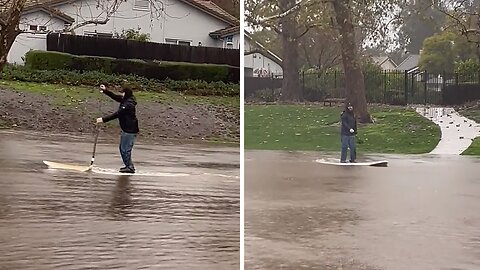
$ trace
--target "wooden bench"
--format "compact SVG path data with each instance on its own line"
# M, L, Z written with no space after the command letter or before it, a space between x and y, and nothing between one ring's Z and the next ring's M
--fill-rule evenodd
M344 98L325 98L323 102L324 102L324 106L326 106L327 101L331 107L332 103L345 103L346 99Z

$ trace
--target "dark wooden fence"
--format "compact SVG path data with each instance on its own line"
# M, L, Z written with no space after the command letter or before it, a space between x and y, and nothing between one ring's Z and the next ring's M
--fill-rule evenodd
M110 38L82 36L55 33L47 34L47 51L54 51L63 52L75 55L84 55L110 57L124 59L137 59L195 63L216 64L223 64L238 67L240 66L240 50L236 49L229 49L206 47L197 47L147 42Z

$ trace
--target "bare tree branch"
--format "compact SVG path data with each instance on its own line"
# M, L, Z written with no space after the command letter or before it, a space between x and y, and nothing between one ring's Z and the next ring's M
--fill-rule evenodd
M302 6L302 2L297 2L294 6L282 13L268 17L261 19L256 23L262 24L262 23L278 19L286 17L300 9ZM305 0L308 1L310 0Z
M316 27L318 27L322 25L323 24L313 24L305 26L305 30L300 34L295 37L295 39L299 39L305 35L312 29Z
M90 24L94 24L96 25L98 24L103 25L107 23L110 19L111 18L107 18L103 20L88 20L73 26L68 28L69 29L65 31L73 31L77 29Z
M326 3L335 1L333 0L322 0L318 1L312 0L301 0L296 2L294 6L291 7L287 10L279 14L264 18L258 21L258 23L261 23L266 21L270 21L283 18L284 17L286 17L302 8L309 7L315 5L319 3Z

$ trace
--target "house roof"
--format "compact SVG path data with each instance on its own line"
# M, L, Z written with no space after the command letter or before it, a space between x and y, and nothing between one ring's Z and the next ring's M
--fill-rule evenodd
M413 55L409 55L402 63L397 66L397 70L408 71L414 68L418 67L419 59L420 59L420 55L412 54Z
M267 57L282 67L283 67L281 59L277 58L278 57L274 55L265 50L260 49L256 49L248 52L245 52L244 55L245 56L258 53L264 56L265 57Z
M75 22L75 19L71 17L57 9L53 8L49 6L41 5L36 5L34 6L30 6L24 9L24 14L32 13L37 11L40 10L51 15L52 16L64 21L65 22L71 23Z
M214 2L202 0L179 0L196 7L225 22L228 23L232 26L240 25L240 23L238 19L214 3Z
M283 67L283 60L278 56L271 51L267 49L260 43L252 39L252 38L246 30L244 34L245 39L255 43L256 48L252 50L244 53L245 56L250 54L259 53L270 58L273 61Z
M238 25L240 24L239 20L216 4L210 1L202 0L178 0L195 7L227 23L232 26ZM27 0L26 9L29 9L42 6L43 7L48 6L52 7L59 4L70 3L77 1L75 0Z
M395 66L397 66L395 62L387 56L374 56L370 58L372 58L372 60L376 63L374 64L381 65L385 63L385 62L389 61Z
M235 34L240 32L240 27L238 24L237 26L233 26L218 30L210 33L209 36L215 39L217 39L222 38L226 36Z

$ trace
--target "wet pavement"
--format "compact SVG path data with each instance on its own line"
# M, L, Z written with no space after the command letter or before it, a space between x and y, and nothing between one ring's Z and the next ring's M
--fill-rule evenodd
M434 154L451 154L458 155L464 152L471 144L476 137L480 136L480 124L479 124L472 120L462 116L456 112L453 108L443 107L421 107L415 109L418 113L437 124L441 129L441 139L437 146L431 153Z
M345 270L368 269L408 270L445 269L480 269L480 159L459 156L423 155L396 156L392 155L360 156L358 160L389 160L389 167L346 167L318 164L313 161L319 158L332 158L333 156L310 152L245 151L245 269L341 269Z
M146 175L120 176L91 172L85 173L47 169L42 160L88 165L92 148L92 137L54 136L44 136L39 134L0 132L0 269L239 269L240 205L239 153L238 148L222 147L211 147L204 145L135 145L133 156L137 169ZM100 137L96 158L96 166L113 171L121 166L117 145Z

